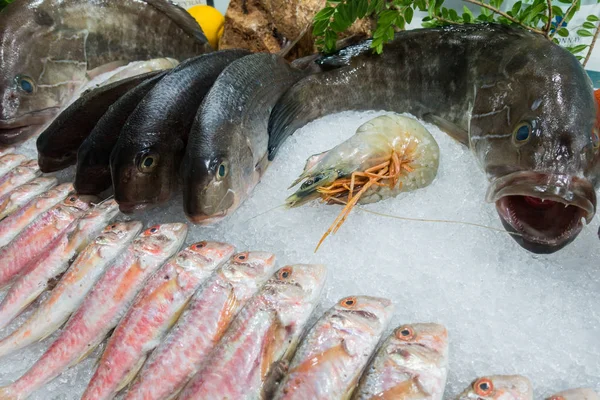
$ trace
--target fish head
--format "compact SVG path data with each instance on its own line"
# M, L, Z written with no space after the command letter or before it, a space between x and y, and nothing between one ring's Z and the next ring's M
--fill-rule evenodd
M392 303L389 299L367 296L352 296L341 299L333 308L333 316L343 321L344 329L354 326L360 331L379 331L388 324L390 318L394 308Z
M139 235L134 244L135 248L141 252L150 254L161 257L167 257L171 254L175 253L182 245L187 235L188 228L186 224L182 223L167 223L165 224L155 225L147 229Z
M99 156L99 154L88 147L84 149L86 142L77 151L77 168L74 181L74 185L80 193L95 193L109 187L111 184L110 170L104 157Z
M535 253L551 253L560 249L575 239L583 227L582 220L591 221L596 209L595 189L600 179L600 165L598 129L595 125L597 109L591 83L580 63L569 52L541 37L539 46L514 52L505 64L498 66L501 72L483 78L478 82L469 126L469 143L491 182L486 199L494 203L503 224L521 246ZM544 59L544 64L535 62L535 58Z
M0 166L6 167L11 166L15 166L21 164L28 158L23 155L19 154L13 154L15 153L11 154L7 154L1 157L0 158Z
M96 222L92 222L100 218L101 220L109 221L117 215L119 211L118 204L114 199L108 199L96 205L91 208L81 220L82 222L89 221L93 224ZM80 195L86 197L94 197L96 196Z
M416 323L403 325L394 330L393 338L394 342L401 346L411 346L426 348L434 351L445 357L447 356L448 348L448 334L446 328L440 324L432 323Z
M223 268L222 271L227 280L234 282L242 282L250 280L259 282L263 282L274 272L276 258L274 254L266 252L254 251L244 252L235 254Z
M470 399L475 400L529 400L533 399L532 386L528 378L517 375L497 375L491 376L481 377L472 382L473 383L458 396L457 400L466 400Z
M71 209L75 209L79 211L86 211L94 207L94 204L97 204L99 202L99 198L95 196L89 195L82 195L78 194L73 191L67 195L61 204L66 207Z
M206 143L191 157L186 155L183 163L184 189L184 210L189 220L196 224L207 225L213 224L221 220L238 208L258 181L255 163L253 157L253 151L247 139L235 129L222 134L230 140Z
M48 7L48 3L30 0L24 0L9 4L0 15L0 102L0 142L9 143L20 141L38 132L42 126L55 117L61 107L86 80L87 65L85 51L86 32L60 32L61 19L59 7Z
M571 389L560 392L553 395L547 398L547 400L596 400L600 399L600 397L596 394L594 390L589 388L574 388L576 389Z
M302 304L309 304L314 302L320 297L326 278L326 270L325 266L317 264L296 264L286 266L275 272L266 285L272 292L277 292L277 296L280 302L284 303L292 308L296 308L300 305L300 309L304 308Z
M119 221L120 222L115 222L105 227L99 236L95 239L95 243L107 246L113 246L124 242L128 242L134 238L143 228L143 224L139 221L129 221L125 222Z
M177 184L177 171L184 147L182 141L177 139L170 142L158 142L150 143L143 141L133 143L120 139L111 154L110 161L112 179L115 197L120 206L121 212L130 213L142 210L151 205L164 203L169 200Z
M194 255L203 259L206 263L219 264L228 259L232 256L235 250L235 246L226 243L211 241L203 241L194 243L187 248L186 252Z

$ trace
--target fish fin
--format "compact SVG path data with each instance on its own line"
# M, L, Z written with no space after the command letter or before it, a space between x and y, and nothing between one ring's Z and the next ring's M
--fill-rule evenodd
M123 390L126 386L130 384L137 375L141 369L145 362L147 358L146 356L142 356L138 361L131 369L119 384L116 390L117 393Z
M226 302L224 306L221 311L220 317L217 324L217 334L214 336L217 338L221 338L228 326L231 321L231 315L233 315L234 311L237 307L239 302L236 296L234 289L230 287L230 291Z
M77 360L73 362L70 366L73 366L78 364L84 360L95 350L98 345L98 343L97 343L89 346L89 347ZM99 363L101 358L100 358L94 363L96 367Z
M280 360L275 363L272 367L270 372L267 378L263 384L262 395L262 399L269 399L273 398L278 386L287 374L289 367L289 361L285 360Z
M267 380L268 374L272 371L272 367L277 360L274 359L276 349L280 347L280 342L285 339L282 330L285 329L276 314L263 339L263 343L261 355L261 377L263 382Z
M255 166L255 169L258 174L259 177L263 177L262 176L270 164L267 152L257 163Z
M185 9L166 0L142 0L153 6L166 15L188 34L195 38L206 46L206 48L212 50L203 31L197 22Z
M424 114L423 119L432 123L437 126L451 137L457 141L464 145L468 145L468 132L462 128L455 124L443 118L436 116L432 114Z

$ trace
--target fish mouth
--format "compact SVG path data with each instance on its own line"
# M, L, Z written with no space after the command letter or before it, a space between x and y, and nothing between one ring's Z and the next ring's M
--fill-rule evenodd
M25 140L41 131L42 126L55 117L59 109L58 107L52 107L23 115L20 117L6 120L0 119L0 143L6 145L17 143Z
M44 156L40 153L38 153L38 163L42 172L49 173L59 171L64 169L76 163L76 153L71 153L67 154L61 157L52 157Z
M505 228L517 242L522 247L534 253L541 254L549 254L558 251L573 241L583 228L584 221L589 223L595 214L596 204L596 197L594 189L590 182L584 179L567 175L519 171L497 179L491 184L487 197L488 201L495 203L497 211Z

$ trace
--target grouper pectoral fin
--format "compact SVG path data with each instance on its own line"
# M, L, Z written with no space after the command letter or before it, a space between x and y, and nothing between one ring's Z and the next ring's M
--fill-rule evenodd
M468 132L464 129L453 123L441 117L431 114L424 114L423 119L436 125L437 126L451 137L462 144L468 146L469 142L468 137Z

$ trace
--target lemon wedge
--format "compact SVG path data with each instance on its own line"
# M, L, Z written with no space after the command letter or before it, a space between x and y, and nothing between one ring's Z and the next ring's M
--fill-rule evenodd
M201 27L211 46L216 50L218 46L219 40L223 33L225 20L223 15L215 8L207 5L196 5L187 10L198 23Z

